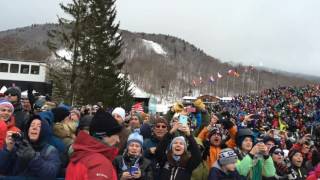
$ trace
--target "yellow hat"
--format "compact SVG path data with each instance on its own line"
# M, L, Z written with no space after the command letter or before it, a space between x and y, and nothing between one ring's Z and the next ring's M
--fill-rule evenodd
M201 99L198 99L193 102L193 103L195 107L201 109L205 109L205 105Z
M182 103L178 102L176 102L173 107L174 111L174 112L179 113L183 111L184 109L184 107Z

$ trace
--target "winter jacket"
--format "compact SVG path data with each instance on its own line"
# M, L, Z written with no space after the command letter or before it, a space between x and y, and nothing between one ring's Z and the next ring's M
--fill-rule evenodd
M150 149L150 148L157 147L158 143L159 145L160 140L158 139L153 135L152 134L151 138L144 140L143 146L144 156L145 157L149 159L149 160L153 160L155 158L155 154L151 154Z
M15 118L16 122L16 127L20 129L21 130L23 130L27 120L29 119L29 115L25 112L23 110L22 104L20 103L16 105L14 105L14 110L13 114Z
M139 167L139 168L141 172L141 177L137 180L153 180L153 173L151 165L151 162L147 159L143 157L134 158L127 155L123 155L116 157L116 158L113 162L114 167L116 168L117 174L118 179L120 180L121 176L122 176L123 172L130 172L130 169L132 166Z
M234 172L227 173L223 171L220 165L216 162L212 168L211 169L209 175L208 180L241 180L246 178L240 176L240 175L237 171L236 169Z
M74 151L70 159L70 163L68 165L66 173L66 180L98 180L100 179L117 180L117 174L112 164L112 162L118 153L118 149L114 147L109 147L83 131L80 131L72 146Z
M209 152L209 156L207 159L208 167L211 168L218 159L219 158L219 154L221 151L221 146L219 147L214 146L210 146ZM232 148L236 147L236 140L237 128L238 127L234 126L229 129L228 130L230 135L230 139L229 140L225 142L225 146ZM203 129L198 136L199 139L203 141L207 140L209 132L207 128L203 128Z
M241 176L244 176L248 178L249 179L256 180L256 178L261 179L261 176L267 178L274 177L276 172L274 164L272 159L270 156L266 157L262 157L262 159L258 159L249 154L248 154L240 161L238 161L237 166L237 170Z
M2 149L5 143L5 139L6 137L7 131L20 132L20 129L15 126L15 120L14 116L10 116L12 117L8 120L10 121L5 122L4 120L0 120L0 149Z
M54 135L52 132L51 135L48 140L48 143L53 146L58 150L60 154L64 154L66 151L66 147L62 140ZM40 116L42 120L46 120L49 124L51 128L50 132L51 131L53 131L54 121L54 116L52 112L50 111L45 111L47 112L43 112L39 113L39 117Z
M193 170L191 180L207 180L208 178L209 173L209 169L206 161L202 161L197 168Z
M289 175L288 174L289 179L300 180L305 180L307 177L307 172L305 168L303 167L299 167L301 168L294 166L292 166L288 168L291 170L291 171Z
M164 137L164 138L158 145L156 151L157 167L159 168L158 175L154 175L157 177L161 180L166 180L164 179L173 180L189 180L191 179L192 171L196 168L197 168L201 161L202 161L201 156L201 154L198 146L195 140L191 134L191 136L187 136L186 138L189 143L189 148L191 156L186 153L183 154L180 161L174 161L172 157L172 152L170 149L168 153L166 153L168 145L169 145L173 137L173 135L169 133Z
M31 151L35 152L34 156L26 161L24 154L28 153L30 151L22 153L22 156L18 156L17 153L18 149L22 146L15 146L11 152L7 150L6 145L0 152L0 174L11 176L19 176L34 177L44 179L55 179L55 178L59 171L60 165L59 153L55 148L47 143L48 138L50 135L49 126L47 122L42 122L40 131L39 140L36 142L31 143L26 139L23 141L29 142L32 149ZM26 124L26 128L24 134L28 134L28 130L31 122Z

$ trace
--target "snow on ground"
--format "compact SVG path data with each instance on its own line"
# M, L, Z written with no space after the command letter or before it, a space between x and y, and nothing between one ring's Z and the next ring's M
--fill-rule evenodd
M71 59L72 61L72 54L73 56L72 52L64 48L65 49L60 49L56 51L57 55L63 58L65 58L65 59L70 61Z
M167 53L162 47L161 45L152 41L147 40L143 39L143 42L147 49L151 49L156 53L162 55L166 55Z

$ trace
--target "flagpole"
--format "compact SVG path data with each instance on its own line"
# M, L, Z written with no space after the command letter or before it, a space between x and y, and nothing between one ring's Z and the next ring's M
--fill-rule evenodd
M233 77L233 90L235 93L235 79L237 78Z
M229 94L228 96L229 92L229 74L227 77L227 91L226 95L228 98Z

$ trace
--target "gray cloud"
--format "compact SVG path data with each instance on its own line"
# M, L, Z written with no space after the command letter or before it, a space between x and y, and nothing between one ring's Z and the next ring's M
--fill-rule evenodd
M320 67L320 23L320 11L318 11L320 5L320 1L316 0L240 0L226 0L222 1L214 0L117 0L118 19L121 23L121 28L132 31L154 33L168 34L183 38L199 47L209 54L224 61L231 61L257 65L261 62L267 67L296 72L316 75L320 76L320 72L317 67ZM63 14L58 5L59 1L51 0L11 0L0 2L1 7L0 18L0 30L29 25L33 23L56 22L56 18L57 14Z

